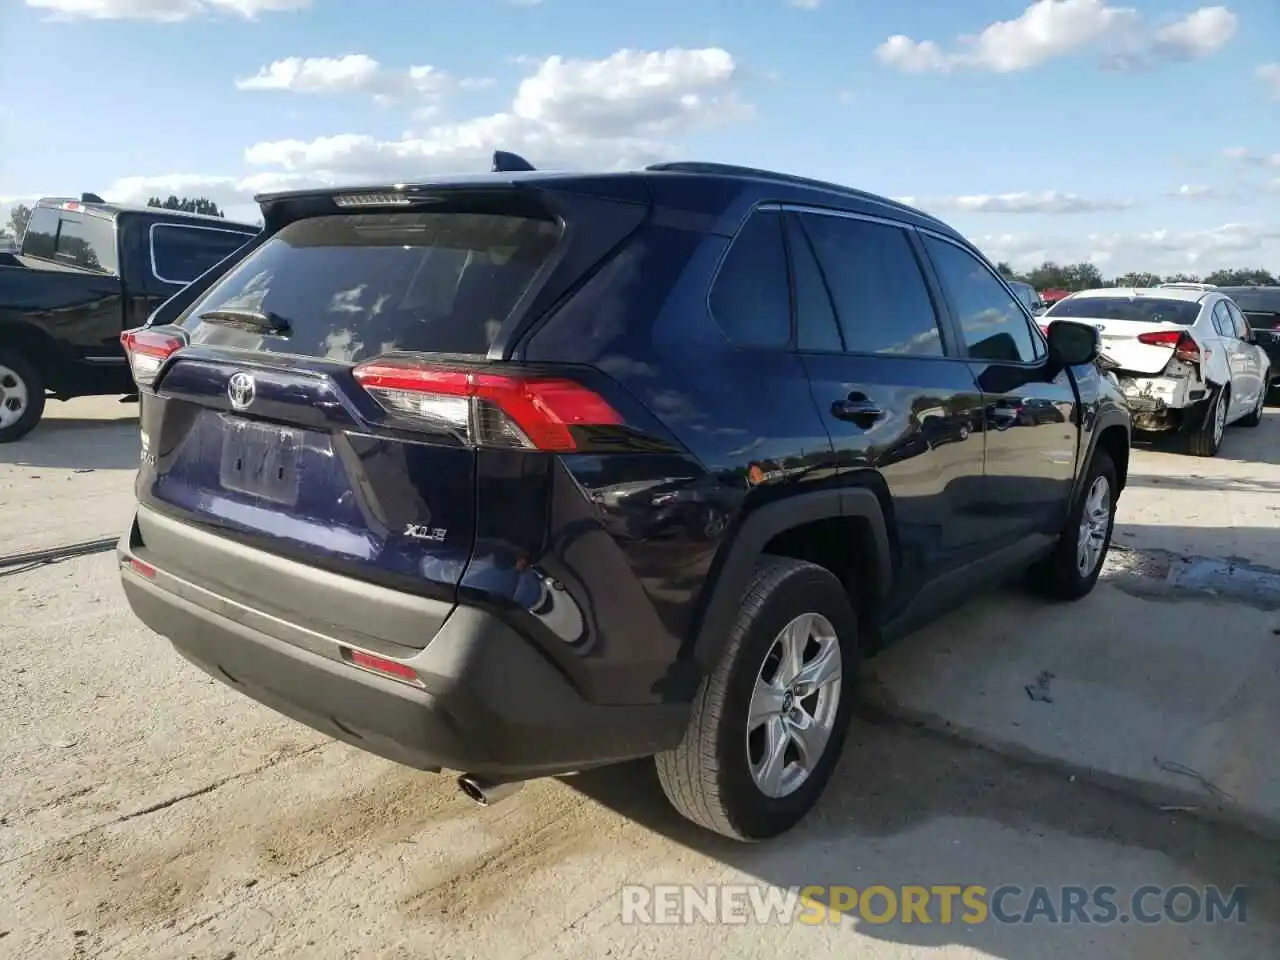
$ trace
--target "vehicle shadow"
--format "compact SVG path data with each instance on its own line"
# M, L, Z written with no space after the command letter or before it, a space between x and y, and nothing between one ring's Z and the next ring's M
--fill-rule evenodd
M1132 437L1133 449L1186 457L1189 463L1224 461L1243 463L1280 465L1280 409L1268 408L1259 426L1251 428L1233 424L1226 429L1221 446L1215 457L1202 460L1189 454L1187 438L1180 434L1135 432Z
M740 844L702 830L678 816L663 796L652 761L641 761L566 777L564 782L591 799L746 876L726 882L752 882L788 889L814 885L886 886L895 891L905 885L980 884L990 891L1004 884L1060 886L1073 884L1182 883L1250 888L1248 923L1202 930L1224 948L1216 956L1265 956L1280 926L1280 903L1274 895L1280 873L1280 847L1230 828L1161 813L1097 787L1067 781L1047 768L1010 761L983 750L872 717L855 718L842 759L822 801L807 820L785 837L760 845ZM961 944L975 955L1021 960L1026 957L1146 957L1163 940L1158 930L993 923L974 925L940 923L935 902L932 923L858 923L857 934L923 949ZM1164 860L1163 881L1150 870L1106 867L1108 855L1119 865ZM687 878L673 874L656 882L681 883Z
M0 446L0 465L67 470L136 470L139 464L140 446L137 416L124 419L50 418L43 421L29 434L20 440Z

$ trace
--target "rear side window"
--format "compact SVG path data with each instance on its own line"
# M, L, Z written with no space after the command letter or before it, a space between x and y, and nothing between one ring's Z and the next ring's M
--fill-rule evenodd
M844 346L833 305L811 244L795 215L787 217L787 234L794 287L797 336L797 347L802 351L841 352Z
M1251 332L1250 325L1244 316L1235 304L1229 301L1222 301L1223 305L1227 312L1231 320L1237 338L1243 340L1248 340Z
M1073 297L1060 301L1046 315L1053 318L1080 318L1100 320L1119 320L1148 323L1173 323L1186 326L1194 324L1199 315L1201 307L1198 302L1188 300L1157 297Z
M202 228L163 224L154 224L150 230L152 271L157 278L168 283L183 284L189 283L248 242L253 235L212 228Z
M944 352L934 306L917 259L904 229L851 218L817 214L803 214L800 218L814 250L833 303L846 351L853 353L919 356L942 356Z
M117 266L114 223L108 219L63 211L46 207L36 207L25 231L22 252L26 255L104 273L114 273Z
M752 214L734 239L712 285L709 302L713 317L730 341L741 347L784 347L790 341L790 309L787 268L780 213L769 211Z
M247 256L190 307L179 323L191 332L192 341L353 362L395 350L483 357L490 349L502 325L560 241L560 228L555 221L486 213L437 212L330 215L293 222ZM201 321L200 315L215 310L239 310L270 314L290 327L285 336L266 336L223 324Z
M21 240L21 251L23 255L49 260L54 260L59 219L57 211L51 208L37 206L32 212Z

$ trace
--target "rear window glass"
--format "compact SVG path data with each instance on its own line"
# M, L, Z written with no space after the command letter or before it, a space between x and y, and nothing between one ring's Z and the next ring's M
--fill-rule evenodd
M1053 318L1083 318L1099 320L1115 320L1148 323L1171 323L1190 326L1194 323L1199 314L1201 304L1191 301L1153 297L1082 297L1062 300L1051 308L1045 316Z
M160 224L154 224L150 230L152 266L156 278L171 283L189 283L252 239L250 234L219 229Z
M1273 314L1280 313L1280 286L1272 290L1245 290L1235 291L1227 290L1223 291L1246 313L1252 312L1269 313Z
M99 217L65 212L51 207L37 207L33 213L24 234L22 252L26 255L104 273L114 273L117 266L114 223L110 220Z
M1030 310L1034 310L1038 303L1038 297L1033 287L1028 284L1014 281L1008 283L1011 289L1021 302Z
M192 341L271 352L323 357L353 363L394 349L462 355L485 355L501 326L559 242L560 228L554 221L507 215L439 212L330 215L302 220L287 226L244 259L190 308L179 323L191 332ZM266 336L224 324L202 321L199 315L216 310L244 310L272 315L290 326L287 336Z

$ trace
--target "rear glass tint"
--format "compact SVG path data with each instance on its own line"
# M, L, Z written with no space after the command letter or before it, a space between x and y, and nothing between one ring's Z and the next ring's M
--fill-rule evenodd
M1011 280L1008 285L1021 302L1030 310L1034 310L1038 303L1038 296L1033 288L1028 284Z
M1170 298L1148 297L1129 298L1125 297L1075 297L1061 301L1050 309L1046 316L1052 318L1080 318L1148 323L1171 323L1188 326L1194 323L1199 314L1200 306L1198 302Z
M1280 313L1280 286L1273 289L1222 290L1247 314L1253 312L1268 314L1275 314Z
M189 309L179 323L190 331L192 342L355 362L393 350L482 356L488 352L500 327L556 247L561 228L553 221L511 215L457 213L391 213L332 215L301 220L287 226L242 261ZM270 314L289 325L286 336L267 336L199 318L213 310L244 310Z
M156 278L169 283L189 283L252 239L253 234L210 228L157 223L150 228L152 268Z
M103 273L113 273L117 266L114 223L109 219L78 213L71 213L48 207L37 207L30 219L23 237L22 254Z

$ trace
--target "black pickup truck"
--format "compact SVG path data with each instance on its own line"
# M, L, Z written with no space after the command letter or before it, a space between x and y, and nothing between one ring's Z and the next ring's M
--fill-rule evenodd
M123 330L143 324L155 308L258 234L258 226L172 210L109 204L87 193L79 199L47 198L36 203L17 252L0 260L0 443L17 440L31 431L41 420L47 398L63 400L78 396L115 395L128 397L136 392L119 336Z

